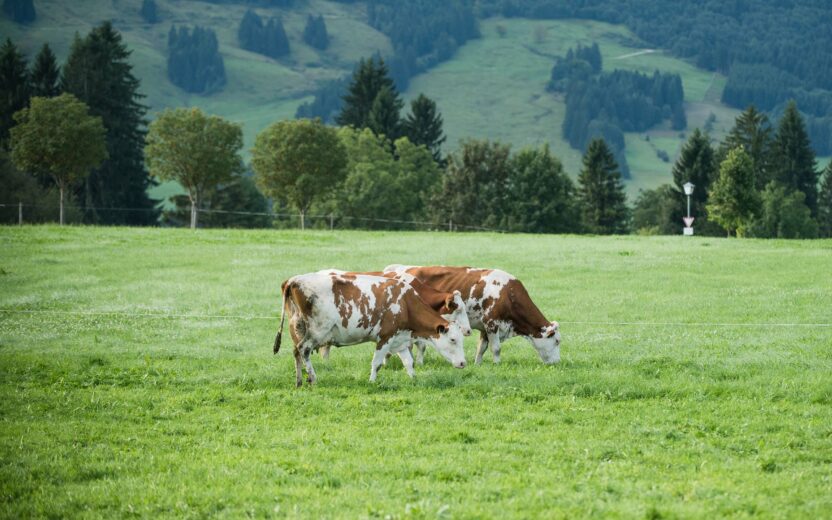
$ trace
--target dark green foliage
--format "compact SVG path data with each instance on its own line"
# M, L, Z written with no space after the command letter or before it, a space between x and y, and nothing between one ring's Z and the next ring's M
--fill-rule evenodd
M832 238L832 159L824 171L821 183L818 202L818 221L820 236L828 238Z
M403 2L396 0L371 0L368 4L368 16L370 24L390 38L395 52L388 58L389 72L399 90L405 90L411 77L430 68L451 57L459 46L480 35L472 0L418 0ZM313 102L298 109L297 117L319 117L328 121L333 104L327 101L332 99L332 83L323 85L316 94Z
M385 86L380 89L374 100L368 118L367 127L371 129L377 135L381 135L385 136L389 139L394 140L400 136L401 132L400 112L404 102L399 98L398 94L389 87Z
M299 119L310 119L319 118L328 123L334 122L337 114L341 112L343 105L343 98L350 83L350 78L346 76L342 78L324 83L317 91L312 101L301 104L296 111L295 117Z
M347 93L343 98L343 107L336 119L337 123L342 126L351 126L357 129L365 128L370 126L370 114L377 97L383 89L387 89L385 96L393 98L401 108L398 93L392 80L389 75L388 69L383 59L379 58L371 58L367 60L361 60L354 73Z
M712 184L706 208L710 219L720 225L727 233L729 237L734 230L739 237L747 234L754 222L755 217L760 214L760 201L758 192L754 188L755 184L753 162L742 146L729 151L726 158L720 165L719 175Z
M534 233L567 233L579 231L578 208L574 201L575 187L568 175L564 172L562 164L551 152L547 144L537 149L527 148L512 156L507 192L507 198L502 228L512 231Z
M262 228L271 226L272 217L265 215L239 213L269 213L270 209L268 200L259 191L250 175L235 175L230 182L221 185L215 190L209 192L204 201L200 203L201 209L199 218L200 226L208 227L243 228ZM175 209L163 212L163 222L178 227L186 227L190 221L191 203L188 195L179 195L171 198L175 205Z
M152 182L144 168L144 133L146 107L140 103L139 80L132 74L132 66L129 62L130 52L123 43L120 35L108 21L93 29L85 38L76 37L62 71L61 91L72 93L89 106L91 114L102 117L106 132L108 159L90 174L77 192L79 202L85 209L86 222L109 224L152 224L157 220L153 202L145 192ZM95 208L136 208L136 211L100 211Z
M760 216L752 228L752 234L757 237L768 238L815 238L818 234L818 224L813 220L809 209L804 202L805 196L802 192L796 191L791 192L784 186L772 180L761 194L762 203Z
M691 196L691 215L695 217L697 229L709 232L715 231L714 226L708 224L706 209L706 205L711 184L717 176L717 162L708 135L703 133L697 128L689 137L672 169L673 181L673 195L674 199L673 210L670 215L671 228L675 230L682 225L682 217L687 215L687 197L684 192L683 185L688 182L694 184L694 190Z
M55 55L53 53L48 44L44 44L35 58L30 75L31 96L48 97L52 97L57 96L60 92L59 84L60 74Z
M778 125L777 131L772 144L772 178L785 186L790 190L797 190L803 192L806 198L806 204L811 210L814 216L817 212L817 205L818 193L817 189L818 175L816 169L816 160L802 119L793 101L788 104L785 112Z
M0 143L5 143L9 135L9 129L14 125L13 114L26 106L29 98L29 84L25 58L8 37L0 49Z
M320 50L326 49L329 45L330 41L325 21L322 15L314 16L308 14L306 25L304 29L303 36L304 41L309 45Z
M595 139L589 145L582 161L583 166L578 178L578 198L580 206L582 226L586 232L599 234L613 234L626 233L629 229L629 211L626 205L626 197L617 163L603 139Z
M3 0L3 10L4 14L17 23L28 23L33 22L36 18L36 11L33 0Z
M403 123L404 134L414 144L426 146L432 153L435 161L441 162L441 146L446 140L443 130L443 117L438 111L435 102L423 94L419 94L419 96L411 102L411 110Z
M168 56L167 67L169 80L175 85L190 93L208 94L221 90L226 82L226 77L223 58L219 52L216 35L212 29L204 28L197 26L192 31L183 26L178 28L172 25L168 38Z
M508 198L507 187L511 171L510 146L498 142L469 140L462 142L458 151L449 156L448 166L442 181L442 188L433 205L438 224L447 224L450 220L455 225L469 226L498 227L503 220Z
M24 203L23 216L24 223L57 222L59 215L59 193L50 179L48 185L42 185L32 174L16 169L10 159L8 153L0 147L0 203L8 204L0 208L0 223L7 224L18 224L18 208L17 203ZM70 222L79 222L81 214L74 202L70 201L65 207L66 220Z
M159 20L157 8L155 0L143 0L142 5L140 9L140 14L143 19L146 23L153 24L157 23Z
M265 23L253 10L248 10L242 19L238 31L238 39L242 48L268 56L276 59L290 54L290 45L281 18L271 18Z
M668 184L664 184L652 190L641 191L636 201L633 211L633 228L637 233L650 235L659 234L664 235L679 234L683 224L681 220L677 221L674 217L678 211L678 198L675 188Z
M756 188L761 191L772 179L772 174L770 162L770 150L772 138L772 130L768 117L751 105L737 117L735 124L721 145L718 159L720 163L727 155L728 151L741 146L749 155L754 166Z
M680 75L655 72L652 76L630 71L616 70L611 73L601 73L601 55L596 43L591 47L579 47L568 51L565 57L558 58L552 70L548 90L565 93L566 109L563 125L564 136L573 148L585 149L590 141L597 138L603 138L612 150L624 177L629 177L629 170L624 153L624 143L623 132L644 131L666 119L670 119L673 128L677 130L684 129L687 124L684 108L684 93Z

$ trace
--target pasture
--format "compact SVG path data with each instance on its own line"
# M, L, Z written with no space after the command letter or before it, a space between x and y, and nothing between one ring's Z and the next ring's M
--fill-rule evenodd
M824 517L832 510L832 327L777 325L831 322L832 314L832 241L764 241L691 237L586 237L483 234L149 229L28 227L0 227L0 511L1 517L358 518ZM394 262L502 267L520 278L546 316L562 322L562 363L544 367L526 341L515 338L503 346L502 362L455 370L432 350L412 381L395 358L380 372L377 384L367 382L373 347L368 344L334 350L328 363L314 357L319 385L295 390L290 343L274 357L271 348L279 316L279 283L290 275L324 268L377 269ZM467 359L472 360L476 337L466 339Z

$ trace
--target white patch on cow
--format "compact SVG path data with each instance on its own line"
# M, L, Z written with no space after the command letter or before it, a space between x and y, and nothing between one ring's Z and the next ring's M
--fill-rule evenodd
M401 311L401 306L397 303L393 303L389 308L390 312L395 315L398 315Z

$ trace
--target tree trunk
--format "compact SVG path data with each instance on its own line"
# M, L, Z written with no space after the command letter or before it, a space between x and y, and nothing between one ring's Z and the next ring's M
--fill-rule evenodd
M301 230L305 230L305 210L301 209L300 212L300 222Z
M191 196L191 212L190 229L196 229L198 224L198 196Z
M65 190L63 184L59 184L59 194L60 192L59 198L60 202L59 203L59 220L60 226L63 226L65 221L64 214L64 196Z

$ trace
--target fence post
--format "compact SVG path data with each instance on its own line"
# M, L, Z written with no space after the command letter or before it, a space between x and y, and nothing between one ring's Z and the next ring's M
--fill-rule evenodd
M331 213L329 217L330 217L330 229L331 231L334 230L334 215Z
M22 202L19 202L18 209L18 224L21 225L23 224L23 206Z
M453 226L452 219L449 219L448 227L448 231L451 232L453 231Z

